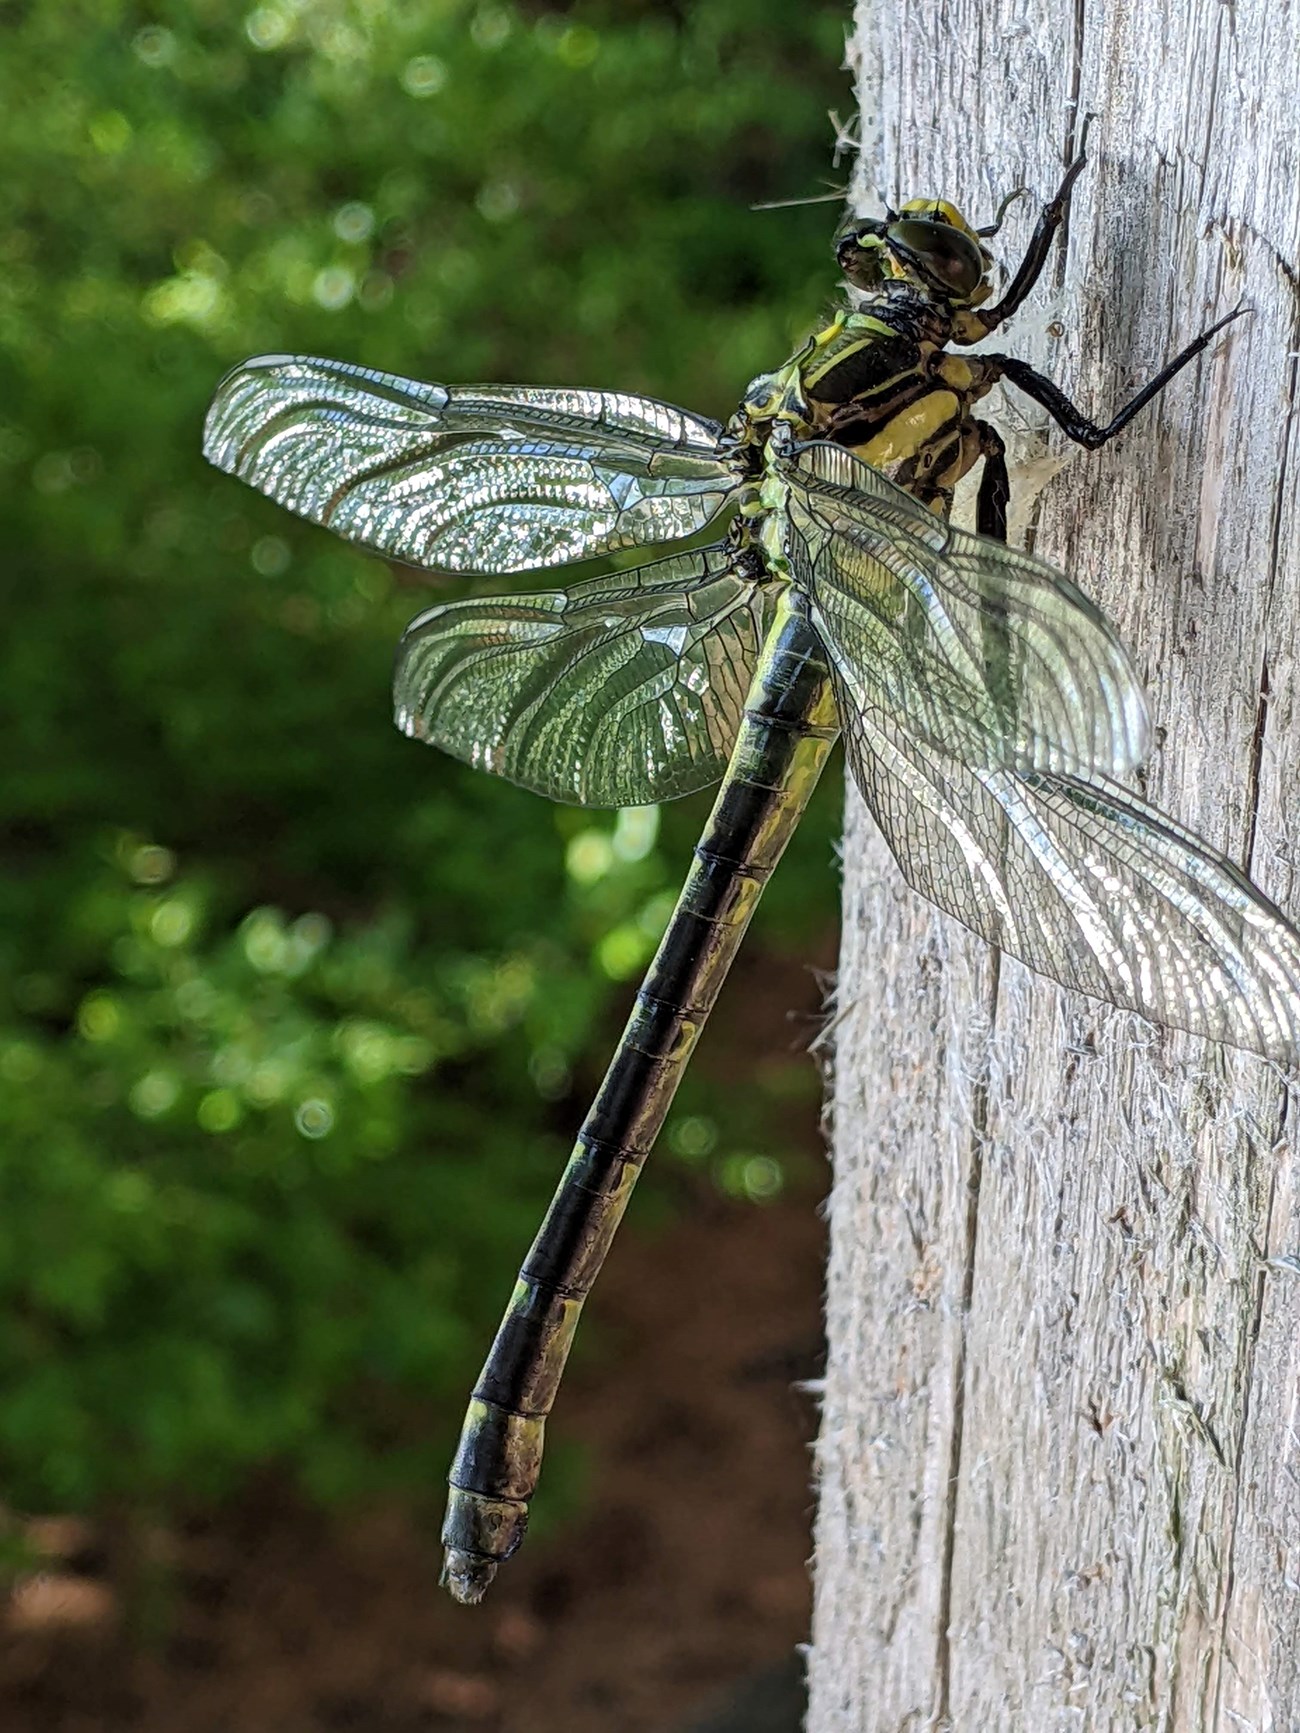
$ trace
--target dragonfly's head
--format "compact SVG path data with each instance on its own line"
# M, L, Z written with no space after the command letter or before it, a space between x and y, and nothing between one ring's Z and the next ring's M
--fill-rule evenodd
M959 310L979 305L991 294L991 260L974 229L951 203L939 199L914 199L882 218L856 219L840 232L835 242L837 262L850 284L865 291L896 282L910 283Z

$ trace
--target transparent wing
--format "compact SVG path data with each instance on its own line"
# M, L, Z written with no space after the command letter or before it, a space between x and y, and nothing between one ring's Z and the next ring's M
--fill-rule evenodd
M738 479L714 454L720 425L647 398L594 390L552 390L505 386L459 387L425 384L331 360L269 355L251 360L230 372L218 387L206 420L204 450L209 460L300 515L399 561L454 572L505 573L556 565L615 550L689 536L719 512Z
M1020 551L951 526L841 447L814 442L795 449L782 471L789 484L787 549L795 579L810 592L816 622L861 701L894 715L929 744L975 765L1121 776L1141 762L1150 746L1146 700L1128 655L1103 615L1066 576Z
M765 632L766 592L721 544L582 583L566 591L468 600L433 608L412 622L399 646L395 685L396 720L405 733L555 800L593 806L628 806L675 798L717 781L726 767Z
M1300 934L1237 868L1191 833L1129 791L1048 771L1015 772L963 763L905 729L894 716L858 707L854 694L840 685L846 746L853 773L909 885L957 919L1045 976L1168 1025L1183 1028L1285 1062L1294 1060L1300 1043Z

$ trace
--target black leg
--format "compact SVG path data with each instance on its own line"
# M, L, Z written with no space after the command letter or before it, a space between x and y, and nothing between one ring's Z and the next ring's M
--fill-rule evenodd
M1071 439L1089 449L1097 449L1123 430L1146 405L1163 390L1182 368L1204 351L1222 329L1250 309L1243 306L1236 309L1202 333L1177 356L1104 426L1092 422L1073 404L1057 386L1021 359L994 355L980 356L981 360L1043 406Z
M1007 539L1007 519L1009 499L1009 480L1003 440L990 424L977 420L975 425L979 435L983 466L977 499L976 526L980 535L1004 543Z
M1007 630L1005 601L985 592L978 616L985 688L996 709L1003 738L1009 745L1014 741L1018 690L1016 648ZM1007 539L1007 519L1009 484L1004 442L994 428L986 422L975 421L983 462L976 508L976 523L979 534L1004 544Z
M983 326L986 335L1017 311L1033 288L1043 270L1052 242L1066 215L1073 186L1086 164L1086 138L1091 115L1085 117L1078 154L1070 164L1054 197L1041 213L1024 257L1012 281L1000 301L993 308L973 313L972 320Z

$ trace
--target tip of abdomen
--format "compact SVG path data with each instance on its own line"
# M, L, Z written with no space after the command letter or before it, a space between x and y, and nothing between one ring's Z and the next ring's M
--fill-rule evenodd
M449 1487L448 1504L441 1537L445 1551L441 1583L462 1605L479 1603L495 1575L498 1565L517 1550L527 1526L527 1504L522 1499L475 1492L454 1484ZM476 1435L468 1425L461 1445L472 1448Z
M458 1603L466 1605L479 1604L497 1573L497 1562L479 1555L448 1547L445 1552L441 1583Z

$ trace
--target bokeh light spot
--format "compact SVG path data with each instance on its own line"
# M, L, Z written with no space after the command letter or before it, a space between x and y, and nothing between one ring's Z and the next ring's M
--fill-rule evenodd
M132 1110L141 1118L151 1119L163 1116L175 1106L180 1094L180 1087L177 1080L171 1073L160 1070L151 1070L138 1079L130 1091L129 1102Z
M41 1063L41 1053L34 1043L16 1039L0 1047L0 1078L15 1085L27 1084L34 1080L40 1071Z
M170 948L181 947L194 931L196 924L196 914L192 904L179 897L171 897L159 903L153 911L149 923L150 934L159 945Z
M785 1177L781 1164L770 1156L738 1153L729 1156L723 1161L719 1178L723 1189L729 1194L756 1203L769 1202L779 1196L784 1187Z
M421 99L435 95L443 89L447 82L448 75L445 63L431 55L415 56L405 64L401 76L402 87L411 96Z
M356 287L356 280L352 271L345 267L337 265L327 267L318 272L313 279L311 293L316 302L327 311L340 311L351 301Z
M244 25L245 34L252 45L263 52L269 52L285 45L291 37L293 26L292 19L277 7L263 6L255 9L246 17Z
M163 26L148 26L138 31L132 41L132 48L136 55L145 65L155 68L166 66L174 57L176 42L172 32Z
M718 1142L718 1128L715 1121L703 1115L688 1115L671 1122L668 1135L670 1146L676 1153L690 1160L699 1160L711 1154Z
M175 871L176 859L172 851L160 845L144 844L132 850L128 863L128 870L131 877L138 885L155 886L167 881Z
M208 1092L200 1099L196 1111L196 1120L202 1130L215 1134L225 1133L237 1127L243 1115L242 1106L234 1092L227 1089L219 1089Z
M77 1028L84 1038L93 1042L105 1042L115 1038L122 1026L122 1014L120 1006L113 996L105 992L93 992L83 999L77 1013Z
M612 840L607 833L593 828L581 832L571 839L566 850L566 871L577 883L585 885L594 884L609 872L614 860Z
M320 1097L304 1099L297 1107L294 1117L295 1126L303 1137L317 1141L327 1136L333 1128L335 1121L334 1111L330 1104Z
M660 812L657 805L621 809L617 815L612 841L613 854L621 861L632 862L644 859L652 849L659 834Z
M291 562L291 551L287 543L279 536L270 535L259 538L250 549L250 563L259 576L274 578L284 574Z
M340 206L335 212L332 223L333 231L339 239L350 244L357 244L367 240L374 231L375 219L373 209L361 201L353 201Z
M624 980L639 972L648 958L649 947L645 934L632 924L621 924L605 934L596 947L596 958L603 972L612 980Z
M520 205L520 195L515 185L509 181L499 180L485 183L479 190L475 202L480 213L487 221L495 224L504 222L517 213Z

